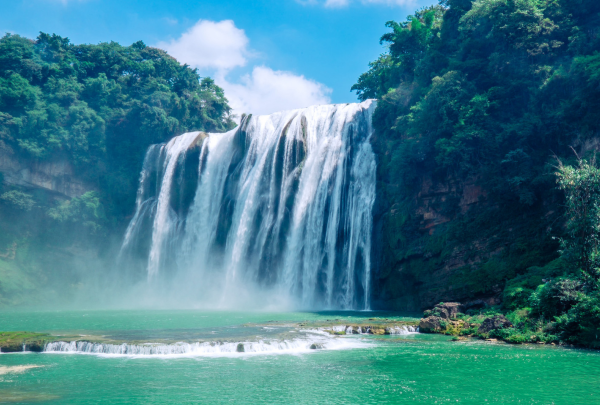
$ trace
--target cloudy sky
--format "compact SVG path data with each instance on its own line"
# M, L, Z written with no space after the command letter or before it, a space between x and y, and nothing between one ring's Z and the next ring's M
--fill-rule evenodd
M213 77L224 89L236 113L248 112L263 114L316 104L354 102L357 96L349 90L359 75L368 69L368 63L385 50L379 43L379 38L386 30L384 23L389 20L403 20L416 9L436 3L435 0L157 0L2 0L0 30L33 38L41 31L69 37L73 43L95 43L113 41L128 45L138 40L166 50L181 61L198 68L201 74Z

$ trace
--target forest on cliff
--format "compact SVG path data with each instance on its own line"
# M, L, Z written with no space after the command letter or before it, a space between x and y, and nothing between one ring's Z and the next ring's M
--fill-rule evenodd
M140 41L126 47L114 42L92 45L74 45L67 38L42 33L34 40L8 33L0 39L0 156L3 161L19 161L28 169L40 164L56 162L70 166L76 179L85 183L86 193L72 198L41 188L13 184L0 172L0 251L0 303L14 302L22 291L35 290L38 283L47 285L46 291L52 290L52 279L62 283L68 275L77 284L76 267L86 263L98 263L98 252L110 252L112 242L117 244L135 204L137 184L145 153L149 145L164 142L181 133L194 130L218 132L232 128L231 111L223 92L211 78L199 76L197 71L180 63L160 49L149 47Z
M375 218L381 231L379 274L376 287L380 306L407 309L430 308L441 301L483 301L507 313L518 328L510 330L515 340L530 340L540 336L597 346L600 323L600 302L598 298L598 180L594 156L598 148L600 124L600 1L588 0L444 0L438 5L420 10L403 22L388 21L389 31L380 38L388 48L353 87L360 99L376 98L380 101L374 116L375 136L374 145L378 158L378 207Z

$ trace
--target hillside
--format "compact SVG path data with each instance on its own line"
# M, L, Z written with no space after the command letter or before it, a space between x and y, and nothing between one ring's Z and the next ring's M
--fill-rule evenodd
M584 290L591 294L598 293L589 280L567 291L556 285L562 278L577 279L581 271L576 264L585 259L580 253L574 260L567 255L575 211L565 212L565 195L575 195L576 176L592 179L594 169L582 162L581 170L572 168L578 157L591 161L598 148L600 123L600 3L594 0L444 0L439 5L420 10L403 22L387 22L390 31L380 38L390 49L374 62L353 88L361 99L379 98L373 121L377 131L374 145L378 158L378 201L375 215L376 255L379 273L374 281L378 307L411 310L430 308L439 302L484 300L488 305L511 310L534 307L536 291L545 290L565 299L563 304L551 303L554 309L546 314L546 320L567 312L581 298L572 298ZM559 189L557 184L560 160L577 174ZM597 217L586 216L582 221L596 224ZM591 214L598 201L588 200ZM598 246L592 241L585 241L585 246ZM591 181L585 187L596 187Z

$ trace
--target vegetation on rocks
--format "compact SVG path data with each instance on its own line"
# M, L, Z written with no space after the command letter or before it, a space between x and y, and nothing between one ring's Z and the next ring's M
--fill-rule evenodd
M566 222L564 235L561 241L560 273L554 278L537 280L535 275L529 277L535 281L520 277L508 281L504 293L503 306L491 309L473 309L472 302L465 305L457 303L440 303L431 310L425 311L419 326L422 332L500 339L510 343L557 343L578 345L600 349L600 272L598 263L600 224L600 172L594 161L579 160L577 167L567 166L559 161L557 176L559 187L566 194Z
M25 349L29 351L42 351L44 347L45 343L52 340L50 335L44 333L24 332L18 331L20 332L0 332L0 352L19 352Z
M130 213L144 154L149 145L166 141L174 136L190 130L223 131L231 128L230 108L222 90L209 77L201 78L196 71L178 62L160 49L149 47L140 41L126 47L113 42L94 45L72 45L68 38L41 33L35 41L8 33L0 41L0 147L4 150L36 160L65 158L75 167L79 175L95 187L112 220L118 220Z

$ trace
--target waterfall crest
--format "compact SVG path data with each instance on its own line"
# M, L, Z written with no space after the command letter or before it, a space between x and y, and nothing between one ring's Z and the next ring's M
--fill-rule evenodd
M370 143L372 131L371 118L376 102L369 100L359 104L325 105L255 117L244 115L238 128L222 134L188 133L174 138L168 143L149 147L141 174L135 213L125 234L119 261L133 279L145 278L150 283L166 285L178 280L200 294L218 295L225 300L254 288L265 294L279 294L290 298L295 306L303 308L368 309L370 298L372 211L375 198L375 159Z

